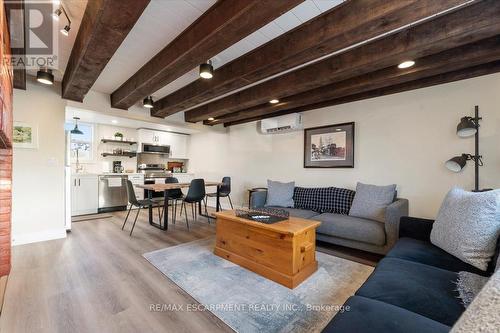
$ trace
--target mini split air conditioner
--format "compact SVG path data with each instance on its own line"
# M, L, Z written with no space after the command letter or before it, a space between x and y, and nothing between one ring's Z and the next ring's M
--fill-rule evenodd
M257 123L258 128L262 134L273 134L289 132L296 131L303 129L302 114L298 113L294 113L292 114L285 115L272 118L264 119Z

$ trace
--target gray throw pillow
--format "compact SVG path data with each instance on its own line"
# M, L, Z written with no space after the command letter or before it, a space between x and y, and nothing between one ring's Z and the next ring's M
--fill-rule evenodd
M381 222L385 222L385 217L386 209L394 200L396 189L396 185L381 186L365 184L358 182L356 188L356 192L349 213L350 216L365 218Z
M434 222L430 237L430 242L465 262L486 272L489 261L493 258L500 231L500 190L496 190L484 192L470 192L457 188L453 188L447 194L442 204L435 222Z
M267 197L265 206L288 207L294 207L294 202L293 197L295 185L295 182L284 183L275 181L268 180L267 182L268 186Z
M497 332L500 325L500 270L491 276L489 280L472 302L462 314L458 320L451 329L450 333L472 333Z

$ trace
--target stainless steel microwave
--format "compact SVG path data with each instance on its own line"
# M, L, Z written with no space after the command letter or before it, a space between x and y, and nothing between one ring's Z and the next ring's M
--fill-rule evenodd
M145 153L162 154L169 155L170 153L170 146L166 145L156 145L142 143L142 152Z

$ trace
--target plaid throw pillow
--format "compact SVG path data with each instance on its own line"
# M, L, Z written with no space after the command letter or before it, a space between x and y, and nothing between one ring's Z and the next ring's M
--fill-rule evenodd
M294 208L312 210L321 213L333 213L347 215L349 212L354 197L355 191L347 189L334 187L318 188L311 188L295 187L293 196L294 204Z

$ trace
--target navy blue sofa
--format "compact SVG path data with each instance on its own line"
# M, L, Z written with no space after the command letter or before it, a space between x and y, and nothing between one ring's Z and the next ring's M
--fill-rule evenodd
M487 272L481 271L451 255L430 243L430 235L433 221L429 220L409 217L401 217L399 233L400 238L395 245L379 263L374 271L368 279L355 294L346 301L345 308L349 307L349 311L338 313L322 332L334 333L353 332L359 333L370 332L448 332L465 310L459 298L455 283L458 271L467 271L489 277L493 272L499 250L499 246Z

